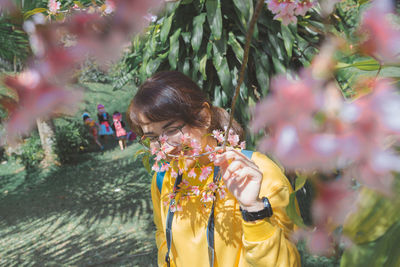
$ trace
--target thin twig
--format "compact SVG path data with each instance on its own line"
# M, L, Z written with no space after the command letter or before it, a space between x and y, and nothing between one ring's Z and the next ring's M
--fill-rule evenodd
M239 94L241 85L242 85L244 78L245 71L248 60L248 57L251 41L253 34L255 25L261 11L264 5L264 0L258 0L256 7L250 22L248 31L246 35L246 41L244 50L244 54L243 61L241 67L238 81L235 89L235 93L232 101L230 113L229 123L227 129L225 133L224 140L222 147L223 150L225 150L226 144L229 134L229 132L232 126L233 119L237 98Z

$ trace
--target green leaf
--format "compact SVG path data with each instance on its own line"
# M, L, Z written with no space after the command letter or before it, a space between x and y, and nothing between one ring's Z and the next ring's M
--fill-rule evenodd
M352 64L349 65L352 67L354 67L361 70L368 71L374 71L378 70L382 67L379 62L373 59L368 59L370 60L365 60L356 62Z
M170 14L176 11L176 9L180 6L181 2L182 1L165 1L166 3L164 8L164 12L165 10L166 14Z
M219 40L215 40L212 42L213 46L213 49L214 53L219 53L222 57L226 56L227 47L227 43L225 31L224 31L220 39Z
M178 58L179 52L179 38L181 31L180 27L179 29L175 31L175 32L170 38L170 50L168 58L169 59L169 63L171 67L171 69L176 69L177 65Z
M80 8L84 8L84 5L79 1L73 1L74 5L75 4Z
M193 49L193 50L196 54L199 49L202 41L203 35L203 25L205 21L206 15L206 13L201 13L201 14L195 17L193 21L193 30L191 42Z
M292 52L294 40L294 37L291 32L288 26L281 24L281 30L282 36L284 43L285 48L288 56L290 59L292 56Z
M207 56L208 58L212 58L212 54L213 46L212 42L208 42L207 45Z
M185 75L189 75L190 67L190 63L189 58L186 58L182 67L182 70L181 70Z
M143 155L142 162L143 164L148 173L151 173L152 170L151 169L149 161L149 156L147 153L144 157Z
M253 3L252 1L234 0L233 0L235 7L235 11L237 14L240 21L241 25L244 29L247 29L247 26L252 16L253 12Z
M263 59L261 59L257 57L255 66L256 68L256 76L258 83L259 86L261 90L262 96L266 96L268 92L269 86L269 75L268 70L264 68L264 66L259 62Z
M147 149L141 148L143 149L140 149L135 153L133 158L134 158L135 161L139 155L144 154L149 152L148 149Z
M400 216L400 203L393 202L393 200L385 197L375 191L368 189L364 187L360 190L358 198L362 200L357 203L358 209L348 217L343 227L343 232L357 244L372 242L382 237L393 223L399 222ZM398 194L398 192L394 192L393 193Z
M176 13L172 13L168 18L164 19L163 24L161 28L160 35L160 40L163 44L166 41L171 28L172 21L175 14Z
M295 182L295 191L297 191L301 189L301 187L302 189L307 180L307 177L302 175L297 175Z
M297 211L296 198L296 193L294 192L293 191L290 195L289 202L288 206L286 208L286 212L288 216L297 226L301 227L305 227L305 225L302 218L298 213Z
M359 0L359 5L362 5L367 3L371 1L372 0Z
M285 67L279 59L275 57L272 57L272 60L274 68L277 73L281 73L282 74L286 72L286 68Z
M48 10L45 8L35 8L35 9L25 12L23 16L24 17L24 21L25 20L34 15L40 13L46 12Z
M244 54L244 51L242 47L238 41L236 39L233 33L231 32L229 32L229 36L228 43L231 47L240 63L242 63Z
M230 70L227 61L225 57L223 57L221 61L221 63L218 69L217 68L217 73L222 87L227 94L231 95L233 93L232 78L231 80Z
M207 14L207 18L212 34L213 39L218 40L221 38L222 30L222 19L221 8L221 4L220 0L207 0L206 3Z
M146 147L149 149L150 149L150 139L148 138L145 139L140 142Z
M207 55L206 53L200 61L199 70L202 75L203 79L205 80L207 79L206 70L207 57Z
M148 61L146 67L146 73L148 77L152 76L157 70L161 63L161 59L160 58L156 58L156 59Z

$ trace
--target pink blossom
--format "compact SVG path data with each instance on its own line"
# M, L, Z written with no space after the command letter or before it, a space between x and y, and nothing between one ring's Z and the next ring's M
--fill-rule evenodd
M183 209L182 210L182 205L179 203L177 203L176 206L176 211L182 211Z
M170 167L169 163L163 163L160 169L161 172L168 171Z
M287 25L290 23L297 23L297 19L294 13L294 12L296 8L296 4L290 1L269 0L267 3L268 3L268 7L275 15L274 19L282 19L282 24Z
M316 0L305 0L301 1L285 0L267 0L268 8L275 15L274 19L281 19L283 25L287 25L291 23L297 23L297 15L304 16L309 9L316 5Z
M279 12L280 10L280 1L278 0L267 0L266 3L268 4L268 8L271 12L275 14Z
M190 189L194 195L198 196L200 193L199 186L191 186Z
M191 139L190 146L192 150L192 154L195 155L199 155L199 152L200 154L202 148L200 142L195 139Z
M261 129L263 125L267 125L270 127L279 127L283 122L298 125L302 128L306 128L311 127L312 121L311 119L313 114L322 106L320 87L320 82L314 79L308 69L301 72L299 80L291 80L286 77L281 75L273 79L271 85L272 95L259 103L254 110L254 118L251 124L251 128L255 131Z
M49 11L52 13L58 13L56 12L60 9L61 3L55 0L49 0L48 5Z
M212 168L209 166L205 166L201 168L201 173L199 179L201 181L202 181L206 180L211 173L212 172Z
M188 141L189 139L190 141L190 136L186 133L180 136L180 138L182 140L180 140L182 144L186 144Z
M331 232L330 231L326 229L326 226L320 225L312 230L304 231L300 234L306 241L308 249L310 250L310 252L316 255L331 256L334 250L333 249L334 239Z
M208 159L212 162L214 162L216 159L217 153L212 153L208 155Z
M159 151L158 153L157 151L157 154L155 158L156 161L159 161L163 159L166 159L166 156L164 152L163 151Z
M105 8L104 12L107 14L108 14L112 13L115 9L116 8L116 4L115 4L114 0L106 0L105 3L106 8Z
M159 138L159 140L161 144L165 144L167 142L168 138L168 136L166 135L161 135Z
M242 150L246 149L246 141L242 141L239 145Z
M239 141L239 136L236 134L229 134L228 138L228 142L229 142L231 146L237 146L240 140Z
M395 12L391 0L380 0L378 1L374 0L372 4L371 8L364 12L359 30L360 35L364 37L365 41L361 45L361 50L367 54L375 57L379 60L386 63L396 63L400 62L400 29L395 27L393 23L389 21L388 14Z
M55 85L44 79L42 75L33 69L29 69L14 77L10 76L6 77L4 83L9 87L15 90L18 96L18 101L19 109L15 108L10 115L7 126L7 130L11 137L18 133L25 133L32 128L38 117L46 117L47 114L55 112L64 113L64 114L72 111L81 98L80 92L71 93L71 91L63 89Z
M300 2L298 3L296 8L295 11L295 15L298 16L305 16L306 12L314 6L316 5L316 1L312 0L308 1L306 1Z
M193 168L189 171L188 176L188 177L195 178L197 175L194 168Z
M221 199L224 199L226 195L226 193L225 188L219 188L218 192Z
M205 192L205 190L202 194L202 196L201 201L204 202L210 202L214 200L215 200L215 196L211 193Z
M218 187L215 183L212 182L208 184L209 189L214 192L215 191L219 188Z
M186 187L190 184L189 183L187 180L183 179L181 183L181 187Z
M155 146L152 146L150 150L150 151L152 155L156 155L159 150L159 147Z
M0 6L2 10L6 10L11 13L13 13L17 11L17 7L16 6L13 2L12 0L0 0Z
M156 172L159 172L160 170L158 162L155 162L152 167L152 170Z
M224 141L224 137L222 131L218 130L213 130L212 135L219 143L223 143Z
M176 212L177 211L177 207L176 204L171 204L169 207L171 212Z
M171 168L170 176L173 178L177 178L178 174L175 170Z
M317 185L318 191L317 189L318 194L316 199L313 203L312 209L313 219L316 225L321 225L325 224L329 221L333 222L337 225L343 224L346 217L354 207L353 205L355 201L356 194L350 187L350 186L344 179L339 180L327 183L318 183Z
M205 147L205 151L208 152L212 152L214 149L208 145Z

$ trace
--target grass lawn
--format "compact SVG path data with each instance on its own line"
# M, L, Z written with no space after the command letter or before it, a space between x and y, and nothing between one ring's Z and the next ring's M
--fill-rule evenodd
M123 153L117 148L103 152L95 152L84 154L80 163L40 171L28 172L16 163L4 164L0 166L0 266L156 266L156 250L154 242L150 193L150 176L142 166L140 160L134 161L132 156L138 148L138 144L132 144Z
M122 153L114 140L110 140L105 151L101 153L95 145L85 153L77 155L73 164L42 170L28 171L21 165L10 160L0 166L0 266L156 266L156 251L152 218L152 209L150 193L150 176L144 169L140 160L134 161L133 156L138 148L138 144L132 144ZM75 115L66 119L82 122L81 113L87 110L96 121L97 104L102 103L110 114L117 110L124 114L136 87L131 86L115 92L109 85L94 83L83 83L85 97ZM57 118L56 124L65 124L65 119Z

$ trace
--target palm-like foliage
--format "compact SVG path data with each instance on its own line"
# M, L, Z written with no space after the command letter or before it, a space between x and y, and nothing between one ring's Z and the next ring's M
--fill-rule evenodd
M10 70L10 67L14 65L14 71L16 66L23 64L27 58L30 53L28 38L27 34L21 29L21 25L19 25L6 16L2 16L0 19L0 67L7 70Z

